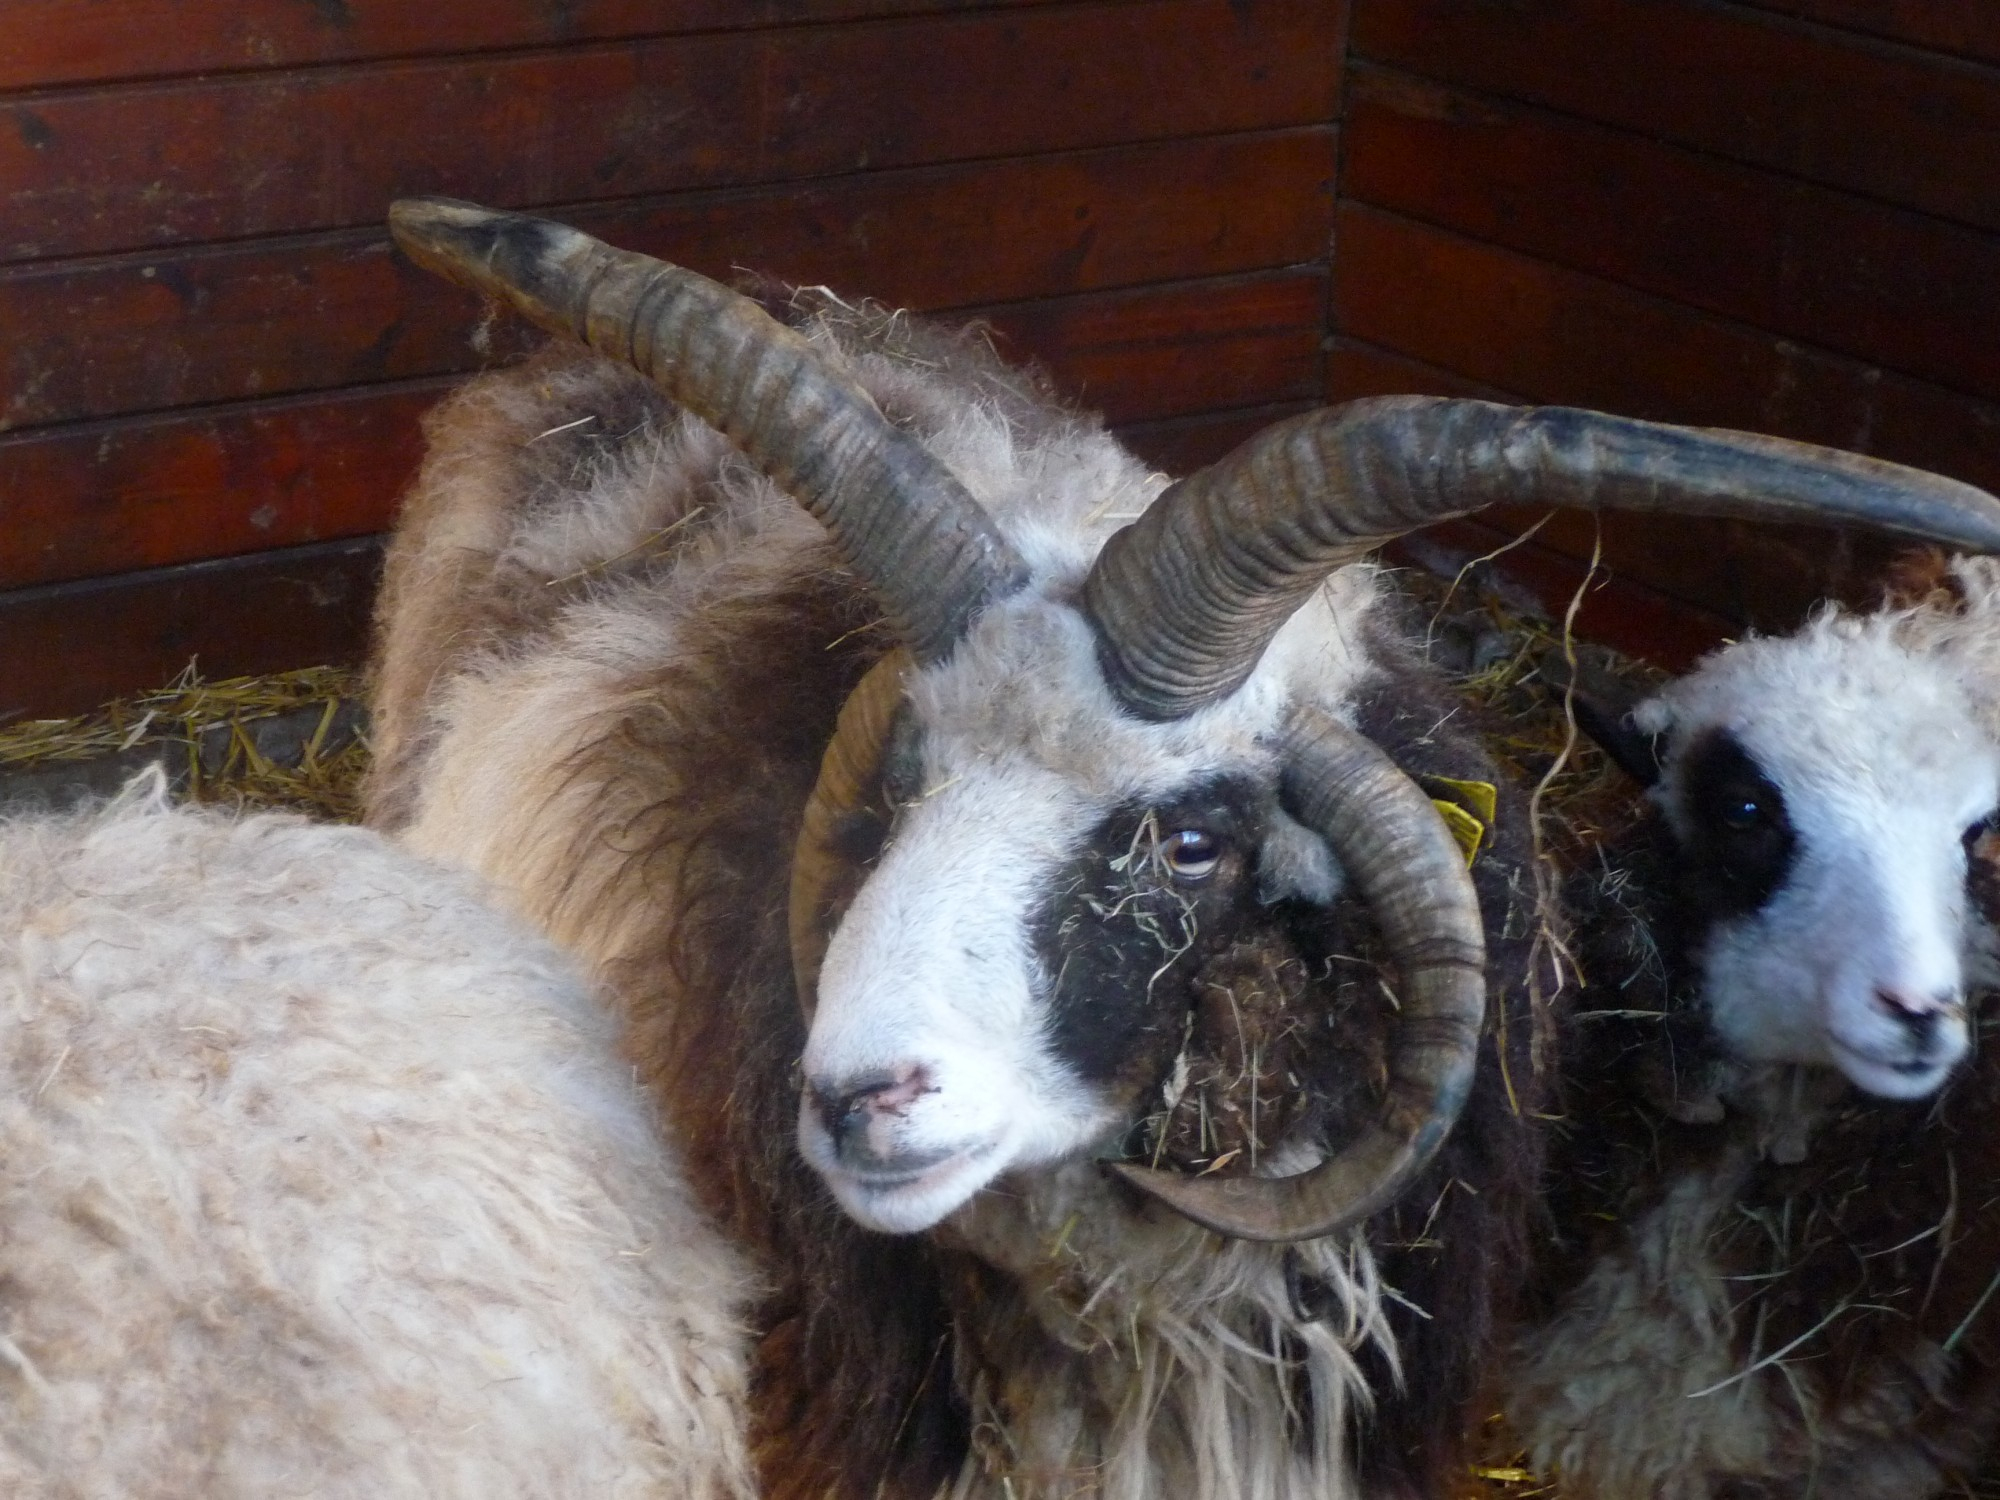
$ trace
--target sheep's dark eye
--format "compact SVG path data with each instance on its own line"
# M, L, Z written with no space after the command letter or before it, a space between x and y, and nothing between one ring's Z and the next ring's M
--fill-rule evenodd
M1193 881L1205 878L1213 872L1219 863L1221 852L1220 840L1214 835L1200 829L1181 829L1171 834L1162 844L1162 854L1169 868L1177 879Z
M1726 827L1736 830L1747 830L1755 827L1764 820L1766 815L1764 806L1757 798L1746 796L1738 796L1725 800L1717 809L1718 818Z

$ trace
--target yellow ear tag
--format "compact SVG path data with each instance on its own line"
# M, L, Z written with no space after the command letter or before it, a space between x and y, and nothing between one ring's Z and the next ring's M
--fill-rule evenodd
M1432 799L1432 804L1437 810L1464 853L1468 866L1472 864L1484 839L1487 826L1456 803L1442 799Z
M1423 782L1446 789L1450 795L1431 800L1465 854L1468 866L1473 863L1497 814L1497 789L1492 783L1459 780L1441 776L1424 776Z
M1456 800L1486 826L1490 826L1497 819L1497 789L1495 785L1481 781L1468 781L1439 776L1428 776L1426 780L1448 789L1456 795Z

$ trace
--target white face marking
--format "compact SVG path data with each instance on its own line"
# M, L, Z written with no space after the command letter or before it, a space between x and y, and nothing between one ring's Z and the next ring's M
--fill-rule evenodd
M819 1001L804 1061L807 1084L843 1096L858 1082L890 1079L915 1086L849 1125L864 1134L841 1151L810 1092L801 1111L801 1147L851 1215L870 1227L899 1233L927 1228L1004 1170L1053 1161L1087 1146L1119 1122L1092 1091L1070 1076L1042 1040L1040 1002L1046 983L1030 944L1030 921L1051 874L1102 812L1080 802L1061 777L1018 763L946 786L909 814L882 863L861 890L832 941L820 978Z
M1789 879L1759 912L1720 924L1705 955L1709 1000L1719 1034L1740 1056L1761 1061L1816 1063L1836 1067L1865 1091L1888 1097L1917 1097L1935 1090L1969 1047L1962 992L1966 918L1961 831L1993 803L1991 770L1967 764L1962 777L1937 777L1921 790L1937 793L1939 801L1907 802L1805 784L1794 806L1798 845Z
M1685 751L1708 729L1728 730L1782 794L1795 842L1782 882L1762 907L1717 922L1700 957L1706 1004L1721 1040L1743 1060L1833 1066L1866 1092L1888 1097L1920 1097L1938 1088L1970 1046L1965 1011L1966 958L1977 945L1966 906L1964 830L1993 810L2000 793L2000 754L1978 727L1963 691L1935 665L1875 635L1837 636L1820 626L1799 639L1748 642L1728 650L1640 711L1641 726L1674 731L1659 795L1679 836L1690 837Z
M1099 1151L1126 1123L1123 1106L1083 1078L1048 1044L1047 997L1052 983L1035 951L1031 926L1058 873L1115 808L1150 804L1217 775L1275 776L1270 744L1288 699L1266 681L1182 722L1147 725L1118 711L1104 688L1088 626L1074 610L1029 596L989 609L954 656L912 683L912 706L922 737L926 792L904 811L889 847L842 920L827 952L803 1063L806 1085L799 1121L800 1148L848 1212L868 1227L899 1233L929 1228L1003 1173ZM1325 876L1327 863L1293 847L1289 859L1301 872ZM1286 827L1293 844L1313 836Z

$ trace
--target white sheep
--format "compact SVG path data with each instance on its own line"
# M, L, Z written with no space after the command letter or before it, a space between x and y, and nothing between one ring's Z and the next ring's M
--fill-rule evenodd
M382 610L372 818L423 851L476 868L588 963L613 991L701 1198L774 1288L759 1310L751 1424L761 1485L772 1499L934 1495L1279 1500L1435 1492L1464 1432L1495 1309L1512 1291L1541 1137L1525 978L1537 919L1520 805L1466 731L1441 686L1406 654L1372 573L1348 565L1390 534L1501 499L1881 520L1978 544L2000 538L1991 497L1844 455L1571 412L1408 400L1366 403L1284 424L1174 488L981 344L818 294L800 296L782 327L741 295L546 222L427 199L391 213L404 250L621 362L557 353L470 387L431 422L431 454L393 543ZM1471 872L1428 801L1456 794L1482 806L1494 840ZM1350 962L1376 931L1398 974L1393 994Z
M1991 1446L2000 1404L2000 1220L2000 1049L1972 1045L1993 1024L2000 890L1992 859L2000 770L2000 570L1981 559L1958 564L1945 586L1864 616L1826 609L1793 636L1739 641L1646 701L1610 739L1624 763L1652 784L1653 815L1607 847L1579 885L1586 990L1567 1071L1571 1125L1555 1158L1556 1230L1543 1271L1543 1309L1503 1387L1535 1458L1586 1500L1723 1500L1736 1495L1912 1500L1948 1492Z
M592 993L547 943L479 901L464 876L428 866L367 831L168 808L157 772L99 811L0 822L0 1493L13 1497L354 1497L668 1497L721 1500L748 1495L740 1431L742 1276L732 1255L694 1209Z

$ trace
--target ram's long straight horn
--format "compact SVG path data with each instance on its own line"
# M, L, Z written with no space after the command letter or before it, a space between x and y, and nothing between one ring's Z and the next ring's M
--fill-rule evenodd
M1111 1168L1129 1183L1196 1222L1230 1237L1266 1241L1295 1241L1330 1234L1361 1221L1393 1202L1441 1145L1465 1102L1472 1080L1485 1003L1483 932L1477 900L1462 852L1421 790L1372 743L1318 711L1300 711L1289 732L1282 793L1294 814L1326 838L1381 926L1398 970L1398 1020L1389 1063L1388 1091L1381 1122L1316 1167L1290 1178L1186 1177L1124 1162Z
M1113 689L1133 712L1155 720L1178 718L1230 694L1248 677L1277 629L1331 570L1411 530L1498 504L1533 504L1730 517L1760 521L1860 525L1971 551L2000 552L2000 500L1970 486L1898 465L1808 444L1723 430L1681 428L1566 408L1515 408L1474 401L1395 397L1360 401L1298 417L1265 430L1215 464L1181 481L1106 546L1087 582L1084 596Z
M1022 585L1026 568L974 499L920 442L890 424L858 384L823 361L803 338L774 321L750 300L693 272L639 254L619 251L565 225L441 198L418 198L393 204L389 220L396 242L413 261L473 290L504 299L534 323L636 367L679 403L730 437L759 468L826 525L845 560L869 585L919 662L948 655L978 607Z

